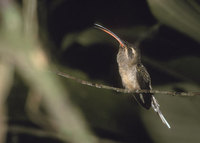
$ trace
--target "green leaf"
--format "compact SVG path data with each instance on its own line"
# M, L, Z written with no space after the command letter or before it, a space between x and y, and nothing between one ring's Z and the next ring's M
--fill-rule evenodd
M199 42L200 42L200 6L197 0L172 0L148 0L148 2L150 9L152 13L160 22L169 26L189 36Z

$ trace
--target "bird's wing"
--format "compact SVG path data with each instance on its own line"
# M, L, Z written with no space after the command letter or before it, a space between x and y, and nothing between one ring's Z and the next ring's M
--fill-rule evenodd
M137 68L137 75L136 73L138 84L139 82L140 89L147 89L147 90L151 89L151 81L150 76L146 69L143 65L139 64ZM142 94L136 94L135 96L137 100L141 105L147 109L149 109L151 107L152 95L153 94L148 93L144 93Z
M144 107L148 109L152 106L154 110L159 116L164 124L169 128L171 128L169 124L163 115L160 109L160 106L155 98L152 94L148 93L141 95L137 95L136 98L140 104L144 106ZM150 76L147 71L145 67L143 65L139 65L137 69L137 79L141 89L149 89L147 90L151 89L151 81ZM140 102L143 100L145 102Z

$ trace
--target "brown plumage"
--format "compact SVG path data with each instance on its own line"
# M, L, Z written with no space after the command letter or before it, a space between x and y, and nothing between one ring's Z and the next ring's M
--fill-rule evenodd
M151 79L149 74L146 69L141 62L141 58L140 51L138 48L131 44L120 39L118 36L108 29L98 24L95 24L95 27L107 33L116 39L119 43L119 50L117 56L117 61L119 69L119 71L122 81L123 86L127 89L131 91L139 90L143 89L150 90L152 89L151 84ZM159 108L160 105L158 103L154 96L150 93L141 93L139 94L135 94L134 96L137 101L144 107L148 110L151 106L154 110L159 116L164 124L169 128L170 128L170 126L162 114Z

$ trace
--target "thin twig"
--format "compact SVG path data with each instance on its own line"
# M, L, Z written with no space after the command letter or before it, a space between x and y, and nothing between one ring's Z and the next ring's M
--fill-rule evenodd
M57 72L53 72L60 76L65 77L65 78L73 80L81 84L93 87L105 89L112 90L118 92L131 94L129 93L144 93L161 94L165 95L180 96L195 96L200 95L200 92L184 92L168 91L152 90L141 90L131 91L126 89L118 88L110 86L106 86L108 85L94 83L80 79L65 73L59 71L55 71Z

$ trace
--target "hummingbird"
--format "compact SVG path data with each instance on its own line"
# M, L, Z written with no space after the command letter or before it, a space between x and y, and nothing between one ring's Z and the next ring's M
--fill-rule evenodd
M98 24L94 24L96 28L101 30L112 36L114 38L119 42L119 50L117 56L117 61L118 65L119 73L120 74L123 86L130 91L145 90L152 90L151 81L150 75L149 74L144 66L141 61L141 56L140 49L132 44L129 43L123 40L110 30ZM150 110L151 106L158 115L164 124L169 128L171 128L169 124L163 115L160 109L160 106L158 102L152 93L135 93L134 96L137 102L145 108Z

